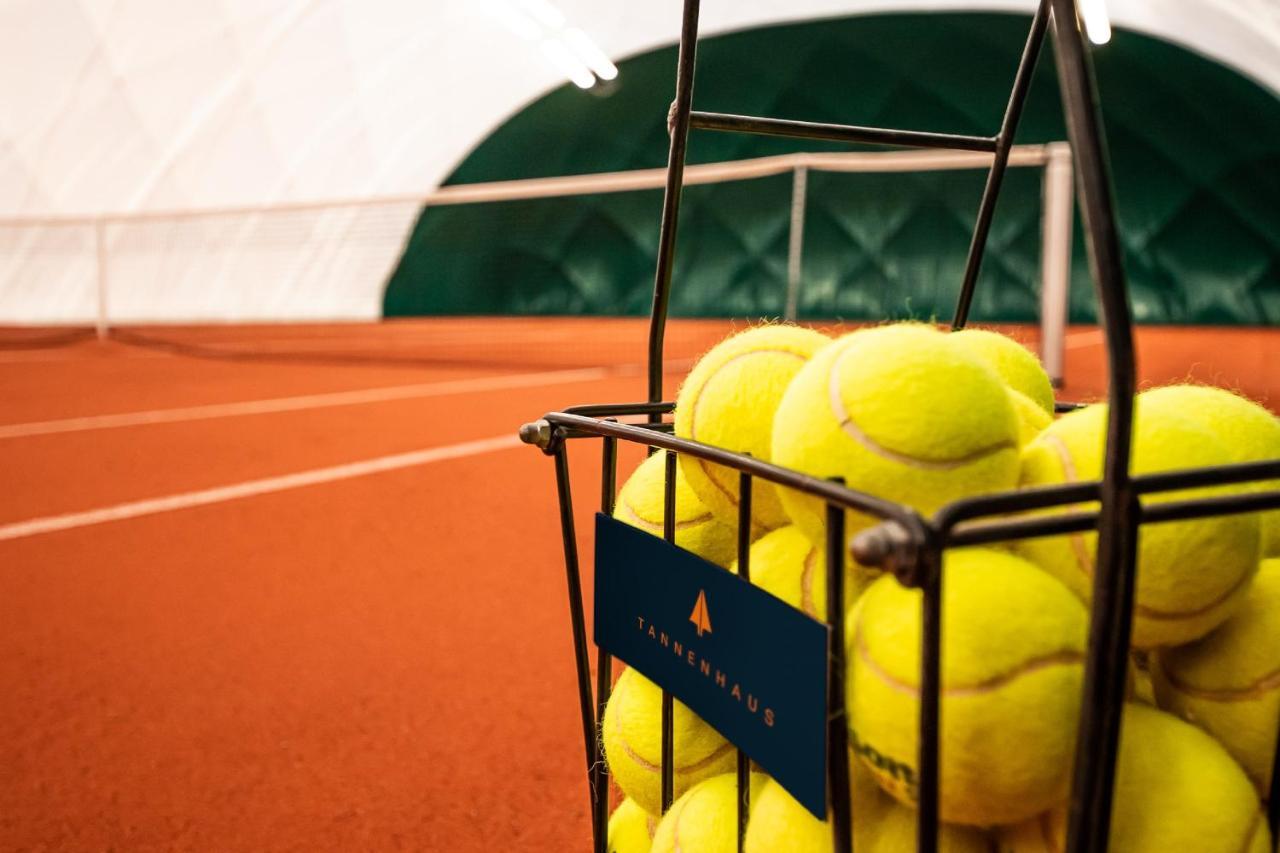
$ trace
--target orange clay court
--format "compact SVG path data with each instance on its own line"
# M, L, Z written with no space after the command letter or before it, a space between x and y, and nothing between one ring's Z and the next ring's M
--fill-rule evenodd
M0 467L5 485L0 502L0 723L0 837L6 850L578 850L590 831L551 463L515 439L519 424L570 404L641 400L645 320L461 320L234 330L238 346L251 345L259 357L239 358L227 343L227 329L185 330L186 351L86 340L66 347L0 349ZM1276 409L1280 396L1275 330L1147 327L1137 330L1141 384L1190 379L1236 388ZM1095 328L1072 327L1067 335L1065 400L1092 400L1104 394L1102 337ZM669 397L692 358L725 334L727 321L674 321L668 335ZM598 498L598 465L576 466L580 532ZM378 361L340 356L372 347L405 357ZM622 473L637 462L635 447L624 450ZM1005 327L1034 345L1034 329Z

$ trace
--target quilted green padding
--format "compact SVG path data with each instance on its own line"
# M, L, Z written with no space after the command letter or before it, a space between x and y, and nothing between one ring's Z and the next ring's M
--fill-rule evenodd
M1096 57L1135 317L1146 323L1280 323L1280 100L1236 73L1177 46L1121 31ZM966 13L871 15L762 28L702 40L694 105L705 110L988 135L997 128L1029 20L1019 15ZM385 314L643 314L649 310L662 193L658 191L424 209L383 300ZM855 318L951 316L983 177L981 171L922 175L810 174L801 316ZM451 184L664 166L666 154L665 114L674 86L674 46L624 60L618 82L588 93L567 85L531 103L481 143L448 180ZM682 209L672 310L676 316L775 315L783 311L790 194L789 175L749 182L688 188ZM977 320L1030 321L1038 315L1040 189L1036 170L1012 170L999 207L974 309ZM688 161L698 163L804 150L844 150L848 146L694 131ZM1040 63L1018 142L1065 139L1050 53ZM1094 299L1077 222L1071 315L1077 323L1095 319Z

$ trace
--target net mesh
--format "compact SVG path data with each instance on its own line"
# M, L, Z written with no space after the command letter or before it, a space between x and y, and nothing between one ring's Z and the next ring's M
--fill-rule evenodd
M94 337L171 354L222 359L403 365L465 363L529 366L640 365L647 359L647 330L665 170L444 187L431 195L221 211L180 211L94 219L0 222L0 348L95 345ZM958 284L958 270L936 265L930 234L964 247L989 155L892 152L782 156L688 167L672 299L672 317L705 317L670 324L664 356L675 363L694 358L734 325L717 317L782 315L797 305L799 318L821 322L896 314L892 306L948 301ZM872 215L868 233L854 230L842 210L874 210L906 183L927 183L938 197L959 199L954 209L916 210L906 217ZM1021 280L1035 279L1039 210L992 240L1019 249L991 267L998 276L1013 263ZM876 253L896 240L919 262L887 262ZM1014 165L1044 165L1046 148L1015 149ZM1038 200L1038 179L1033 168L1011 180ZM800 169L809 177L802 205L793 204ZM1034 312L1034 294L1017 295ZM925 240L905 241L912 226ZM383 319L384 312L421 317Z

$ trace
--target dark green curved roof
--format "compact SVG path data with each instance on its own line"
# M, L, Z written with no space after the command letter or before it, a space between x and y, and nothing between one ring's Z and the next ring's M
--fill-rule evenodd
M1251 81L1184 48L1134 33L1120 32L1096 57L1135 315L1141 323L1280 323L1280 101ZM700 43L694 106L706 110L972 134L991 134L997 128L1030 19L1019 14L874 14L775 26L706 38ZM649 306L661 192L647 192L425 209L386 290L385 314L642 314ZM921 175L811 175L801 315L864 319L892 316L949 316L984 175L975 171ZM669 46L622 61L618 80L601 91L562 87L531 103L482 142L447 180L452 184L665 166L665 115L674 87L675 49ZM785 276L790 178L782 177L689 189L683 209L672 312L677 315L780 314ZM1033 170L1015 170L1001 203L974 311L979 320L1031 320L1036 316L1039 242L1039 182ZM802 150L847 150L848 146L694 131L688 161L698 163ZM1024 143L1065 139L1051 53L1042 58L1018 140ZM1093 320L1093 299L1082 248L1077 239L1072 298L1072 320Z

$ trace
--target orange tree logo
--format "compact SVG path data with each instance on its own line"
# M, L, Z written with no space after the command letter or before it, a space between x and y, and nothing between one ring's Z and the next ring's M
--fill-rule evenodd
M705 590L700 590L692 612L689 617L689 621L693 623L697 631L698 636L702 637L704 633L712 633L712 626L706 601Z

